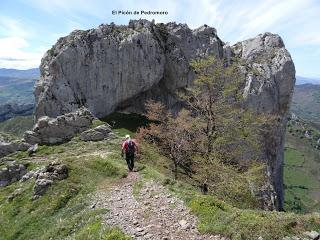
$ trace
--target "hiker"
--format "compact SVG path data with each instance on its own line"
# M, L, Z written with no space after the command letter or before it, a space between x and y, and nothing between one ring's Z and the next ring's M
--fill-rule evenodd
M126 135L125 138L125 140L122 145L122 150L121 154L122 158L125 152L125 157L128 167L128 168L130 172L133 171L134 165L134 158L135 154L138 150L137 143L136 145L135 141L130 138L130 135Z

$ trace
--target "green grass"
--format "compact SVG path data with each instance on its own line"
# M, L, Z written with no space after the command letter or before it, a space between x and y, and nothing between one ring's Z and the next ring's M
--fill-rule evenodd
M24 183L16 183L0 189L0 239L92 239L123 240L130 239L118 229L103 225L101 217L106 210L102 209L90 209L92 195L97 189L110 187L119 179L127 175L126 162L120 157L120 139L98 142L83 142L76 138L66 144L50 146L40 146L33 159L28 158L25 152L12 154L7 158L19 159L25 163L29 163L29 170L55 160L61 161L69 167L70 173L69 178L54 183L45 195L36 200L31 200L34 180L30 180ZM192 211L199 219L199 230L204 233L220 234L233 239L256 239L261 236L265 239L281 239L285 236L295 235L300 236L304 231L311 230L320 231L320 218L316 215L302 215L291 213L268 212L256 209L249 209L254 205L246 191L243 191L244 181L251 179L260 171L252 170L250 178L235 176L232 181L225 185L221 185L219 191L211 192L212 195L203 196L194 182L186 177L181 169L179 173L179 180L173 180L170 160L159 153L155 147L145 145L142 149L142 155L137 160L137 165L143 178L134 185L134 194L138 195L144 181L153 180L158 181L165 186L174 194L185 201ZM299 203L307 205L311 198L311 193L316 186L314 181L303 177L303 172L296 172L301 169L314 178L318 173L310 173L317 165L316 161L309 162L300 160L302 156L308 159L307 148L302 150L292 145L287 145L285 172L286 183L293 188L286 188L286 194L294 190L293 201L299 198ZM121 137L128 133L133 135L139 124L130 121L130 115L126 115L123 120L117 115L115 119L119 118L118 125L114 124L114 129ZM23 193L10 202L5 199L17 188L21 188ZM222 167L222 176L230 176L238 173ZM291 204L286 199L287 210L294 210L297 205ZM304 184L307 188L295 188L292 184ZM105 153L103 157L93 154L98 152ZM319 203L315 203L314 207L319 207ZM99 126L103 121L96 122ZM116 121L109 117L109 121ZM295 143L302 145L299 141Z
M320 93L320 86L316 85L297 85L299 86L295 86L293 97L292 105L291 108L293 112L304 119L314 122L319 123L320 111L320 103L319 99Z
M105 122L98 119L94 119L96 120L93 120L91 127L92 128L98 127L99 126L105 124Z
M244 239L249 240L255 240L261 236L266 240L272 240L281 239L286 236L303 236L303 232L310 230L320 231L320 219L318 215L302 215L291 213L266 211L250 209L242 209L235 207L213 195L202 195L197 187L191 185L184 181L173 179L160 172L152 166L148 165L141 172L142 178L134 187L134 193L138 196L140 190L145 182L151 179L157 181L167 188L177 197L184 200L194 214L198 217L199 221L198 229L202 233L220 234L231 239L240 240Z
M286 184L293 186L302 186L309 189L310 188L318 188L319 186L319 182L318 184L317 179L312 176L313 175L306 176L306 172L303 169L287 167L284 170L285 180Z
M320 178L317 169L319 169L320 163L320 151L314 148L306 138L302 138L298 135L294 135L288 131L286 136L287 142L286 142L284 166L285 201L285 210L292 211L299 213L304 213L316 211L320 211Z
M203 233L221 234L232 239L239 239L255 240L261 236L266 240L281 239L286 236L302 236L304 231L311 230L320 231L320 219L318 215L301 215L293 213L263 211L258 209L250 209L251 201L240 204L233 201L229 198L217 193L210 193L213 195L202 195L199 188L190 181L185 178L180 176L179 180L173 180L172 172L170 170L168 160L163 156L152 146L148 146L143 152L140 161L146 167L140 172L143 177L134 187L134 192L137 196L145 181L152 179L162 184L175 195L185 201L192 211L199 219L198 229ZM226 185L224 191L234 191L241 196L240 192ZM239 198L238 201L249 201L245 198Z
M40 162L35 162L29 159L35 166L41 166L53 160L62 162L68 166L70 170L68 178L64 180L55 182L45 195L36 200L31 200L34 183L34 179L23 183L16 183L0 189L0 233L1 239L93 239L130 239L117 229L110 228L102 224L101 219L101 215L107 210L101 209L94 210L90 208L91 200L91 194L97 190L97 186L109 186L122 177L126 176L127 172L125 163L118 154L118 145L115 143L99 142L85 143L75 140L62 145L52 146L41 146L39 152L35 154L35 157L44 157ZM5 199L17 188L23 189L23 193L9 202ZM107 157L103 158L96 155L89 155L96 151L110 152ZM23 160L28 162L28 158Z
M304 157L303 153L302 153L298 150L290 148L286 148L285 150L286 158L287 159L285 163L287 166L300 167L303 165L304 161Z
M85 227L75 234L75 236L71 239L82 240L93 239L114 240L128 240L132 239L130 238L124 234L119 229L115 228L109 228L102 225L101 220L95 220L97 221L93 221Z
M261 236L267 240L281 239L286 236L301 236L304 230L313 230L318 231L320 230L319 217L308 215L297 215L292 213L270 212L251 210L247 210L235 208L219 200L212 196L203 196L199 197L195 197L190 203L191 210L200 218L199 231L205 233L218 233L233 239L257 239Z
M17 140L17 137L14 136L10 134L2 132L0 132L0 140L3 141L9 142L12 141Z

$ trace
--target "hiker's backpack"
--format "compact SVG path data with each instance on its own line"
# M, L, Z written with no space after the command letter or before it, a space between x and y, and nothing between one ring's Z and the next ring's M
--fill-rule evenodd
M134 154L135 150L135 143L131 140L129 140L127 144L128 144L127 147L128 145L127 150L127 154L132 155Z

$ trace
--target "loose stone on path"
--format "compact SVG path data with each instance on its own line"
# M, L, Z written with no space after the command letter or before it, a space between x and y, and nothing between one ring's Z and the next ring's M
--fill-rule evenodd
M154 181L146 182L141 189L137 197L133 196L133 185L139 178L139 174L135 172L131 172L127 177L123 179L119 184L108 191L100 191L95 195L96 208L104 208L109 210L103 217L104 223L109 226L119 227L125 233L134 239L143 240L157 240L161 239L176 240L203 240L207 239L222 240L222 237L211 235L201 235L197 229L197 218L189 212L183 201L173 196L165 187Z

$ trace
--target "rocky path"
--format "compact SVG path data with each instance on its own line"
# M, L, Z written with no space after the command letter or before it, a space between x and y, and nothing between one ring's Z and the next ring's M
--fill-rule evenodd
M144 183L138 194L133 195L133 185L139 179L139 174L135 172L131 172L128 177L123 179L120 183L110 189L110 191L98 192L96 196L96 207L101 208L105 208L109 210L104 216L104 223L110 226L118 227L134 239L143 240L159 240L163 239L182 240L188 239L191 240L214 239L219 240L224 239L217 236L201 235L196 228L197 222L197 218L190 213L183 201L175 197L164 187L158 183L151 181Z

